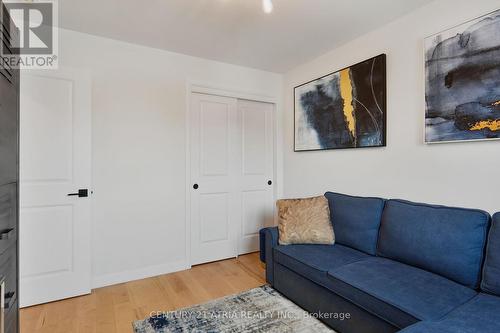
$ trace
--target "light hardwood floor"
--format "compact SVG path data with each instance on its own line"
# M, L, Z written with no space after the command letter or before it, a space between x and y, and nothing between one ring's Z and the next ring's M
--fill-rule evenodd
M258 252L233 259L196 266L189 270L97 289L89 295L22 309L20 316L21 333L125 333L132 332L131 323L136 320L145 319L153 311L168 311L185 307L240 292L260 286L265 283L264 266L259 262Z

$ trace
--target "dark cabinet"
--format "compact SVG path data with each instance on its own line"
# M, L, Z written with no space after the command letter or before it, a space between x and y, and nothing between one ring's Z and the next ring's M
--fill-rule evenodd
M18 205L19 171L19 69L11 68L7 63L0 62L0 284L3 295L4 303L0 305L0 332L11 333L18 332L19 323L18 294ZM18 32L14 27L2 1L1 1L0 30L0 48L4 53L9 52L12 39L18 36Z
M17 178L17 148L18 134L17 127L18 123L17 100L17 93L12 83L7 80L4 76L0 75L0 157L0 184L4 184L16 182Z
M17 183L10 183L0 186L0 256L8 249L16 245L17 239L17 218L18 214L17 209ZM0 262L2 261L0 257Z

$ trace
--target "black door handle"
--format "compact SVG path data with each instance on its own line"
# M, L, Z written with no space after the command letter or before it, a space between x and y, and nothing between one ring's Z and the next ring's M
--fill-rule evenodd
M81 198L84 197L88 197L88 189L79 189L77 193L71 193L67 195L70 196L77 196Z
M199 187L199 185L198 184L194 184L193 187L193 189L197 190Z
M270 179L268 182L268 185L272 185L272 181Z

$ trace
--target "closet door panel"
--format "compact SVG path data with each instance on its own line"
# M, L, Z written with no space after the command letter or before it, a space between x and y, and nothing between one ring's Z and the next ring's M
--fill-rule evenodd
M238 203L236 158L238 147L235 139L238 134L236 99L217 96L198 94L193 94L191 104L191 129L191 178L192 182L190 190L191 194L191 264L197 264L229 258L237 256L237 229L240 218L240 211Z
M241 165L239 181L241 196L242 217L239 236L239 254L243 254L259 250L259 238L258 233L260 229L274 224L274 190L275 186L274 177L274 105L255 101L239 100L238 105L241 127Z

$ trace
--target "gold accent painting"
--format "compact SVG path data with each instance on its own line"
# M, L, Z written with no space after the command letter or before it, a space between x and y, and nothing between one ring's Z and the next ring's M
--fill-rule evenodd
M386 56L383 54L304 84L295 88L295 151L303 151L354 148L381 147L386 145Z
M432 143L500 139L500 9L481 17L429 37L425 39L426 99L425 137L427 143Z

